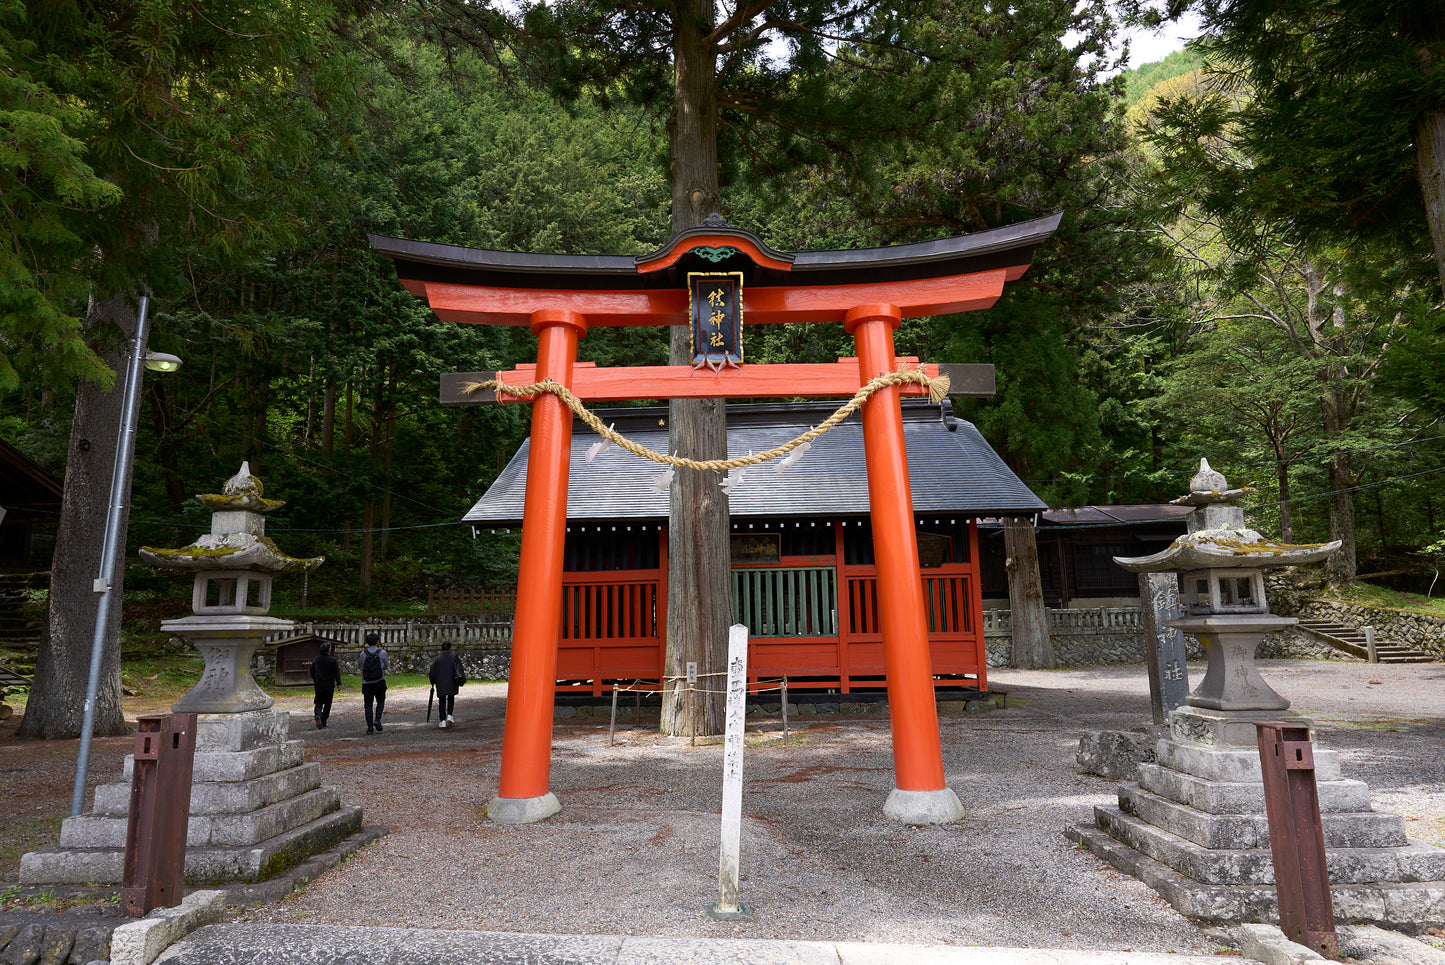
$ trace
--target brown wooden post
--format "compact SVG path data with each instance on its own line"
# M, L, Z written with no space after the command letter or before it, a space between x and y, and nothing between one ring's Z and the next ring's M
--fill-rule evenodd
M194 758L197 715L192 713L145 716L138 718L121 892L123 909L130 917L141 917L156 908L177 906L183 898L185 856Z
M1281 929L1290 940L1304 945L1331 959L1339 958L1309 729L1305 726L1271 722L1256 722L1271 849L1275 874Z

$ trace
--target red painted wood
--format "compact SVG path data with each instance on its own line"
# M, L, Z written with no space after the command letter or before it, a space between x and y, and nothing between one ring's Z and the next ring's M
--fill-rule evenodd
M638 263L637 272L645 274L669 268L684 255L698 247L728 247L737 249L744 253L758 265L780 271L791 271L792 262L770 257L756 245L744 238L733 235L717 235L695 234L687 237L655 259Z
M469 324L528 325L534 313L564 311L580 314L590 326L647 326L687 324L688 296L685 288L648 290L545 290L478 286L444 282L423 282L424 295L435 314L444 320ZM990 307L1000 295L1011 269L1003 269L937 278L831 286L822 288L750 287L744 291L744 320L746 325L807 322L843 322L848 312L860 305L885 303L897 307L905 318L975 310Z
M597 402L648 399L719 397L734 398L770 398L782 395L804 397L848 397L860 388L857 359L842 359L835 363L755 364L716 373L707 368L695 369L689 366L600 367L580 362L574 369L571 391L582 401ZM512 370L495 373L497 379L508 385L519 387L537 382L536 365L522 364ZM936 362L919 365L918 358L902 357L895 359L895 368L920 369L931 378L939 375ZM916 397L928 394L926 386L910 383L898 387L902 396ZM499 393L496 399L504 403L530 401Z

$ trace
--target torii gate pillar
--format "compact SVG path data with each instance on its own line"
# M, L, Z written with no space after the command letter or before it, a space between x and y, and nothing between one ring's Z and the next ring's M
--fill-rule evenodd
M558 639L561 631L562 584L572 413L557 396L542 394L532 402L531 453L526 482L524 508L527 524L523 530L519 566L519 586L527 589L529 605L517 608L514 620L511 670L506 709L499 793L486 807L488 817L501 824L523 824L542 820L561 810L560 802L549 787ZM580 337L586 333L586 321L574 312L552 310L533 313L530 328L538 337L537 377L570 386Z
M894 752L895 786L884 805L885 816L912 825L951 823L965 816L961 802L945 782L919 559L898 386L891 386L874 394L863 404L862 417L871 518L878 587L879 622L882 632ZM844 329L854 336L862 383L892 371L895 363L893 332L901 321L901 309L891 305L867 305L848 311Z

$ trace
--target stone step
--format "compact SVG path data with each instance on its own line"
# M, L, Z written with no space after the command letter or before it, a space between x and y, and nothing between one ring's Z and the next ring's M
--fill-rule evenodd
M1325 620L1301 619L1298 627L1323 639L1340 651L1368 660L1368 645L1364 633L1359 630ZM1375 648L1378 661L1382 663L1413 663L1436 662L1436 656L1405 645L1381 641L1377 635Z
M1244 921L1278 922L1278 908L1274 886L1248 885L1217 885L1198 882L1119 841L1095 825L1066 825L1065 835L1120 870L1142 880L1184 916L1213 924L1232 924ZM1419 922L1445 922L1445 882L1380 882L1331 885L1335 921L1340 924L1365 923L1412 933L1419 929Z
M339 795L335 787L321 787L247 814L190 815L187 828L187 848L210 846L250 846L316 819L339 806ZM128 816L86 814L67 818L62 823L60 845L73 848L124 847Z
M1112 806L1095 807L1096 825L1117 840L1192 879L1207 884L1239 884L1272 885L1275 879L1272 853L1267 847L1241 850L1212 850L1147 823ZM1408 839L1406 845L1389 848L1326 848L1328 877L1333 884L1351 884L1373 882L1445 882L1445 850Z
M282 743L267 745L244 751L228 752L196 752L193 765L193 782L209 781L213 782L246 781L297 766L304 759L304 740L291 740ZM134 755L127 755L123 767L123 780L128 783L132 780Z
M328 848L361 829L361 807L345 806L331 809L302 824L250 845L227 847L188 847L186 855L186 882L191 885L257 881L273 877L308 856ZM20 880L23 885L96 884L102 885L119 884L123 878L124 847L53 847L24 854L21 859Z
M320 764L304 764L249 780L226 782L197 781L193 783L189 809L190 815L239 814L254 811L314 789L320 785L321 775ZM99 815L125 816L130 808L131 783L116 783L98 786L95 792L92 813Z
M1263 785L1258 782L1223 782L1211 781L1154 764L1140 763L1138 785L1145 790L1196 809L1214 814L1260 814L1265 812ZM1370 810L1369 787L1359 780L1316 781L1321 811L1353 812Z
M1262 775L1258 751L1254 748L1215 749L1165 739L1156 746L1156 759L1158 764L1169 769L1207 780L1228 783L1262 781ZM1317 783L1342 780L1338 752L1315 747L1313 753Z
M1265 814L1212 814L1183 805L1143 789L1135 784L1123 784L1117 791L1121 810L1206 848L1217 849L1268 848L1268 823ZM1402 817L1384 812L1363 811L1359 812L1329 812L1321 815L1326 848L1379 848L1404 846L1407 842Z

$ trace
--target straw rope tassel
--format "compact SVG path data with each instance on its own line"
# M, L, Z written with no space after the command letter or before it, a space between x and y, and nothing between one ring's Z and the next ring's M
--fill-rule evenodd
M886 387L911 383L926 386L931 402L940 403L948 394L951 379L945 375L930 377L920 369L898 371L878 376L866 384L824 421L807 432L770 450L745 456L701 461L656 452L617 433L586 408L580 399L559 383L549 379L523 386L512 386L496 379L465 383L462 387L463 392L469 394L488 389L517 398L530 397L545 393L556 396L601 437L637 456L665 465L702 470L726 471L733 468L755 465L783 456L805 443L813 441L840 423L860 407L872 395Z

